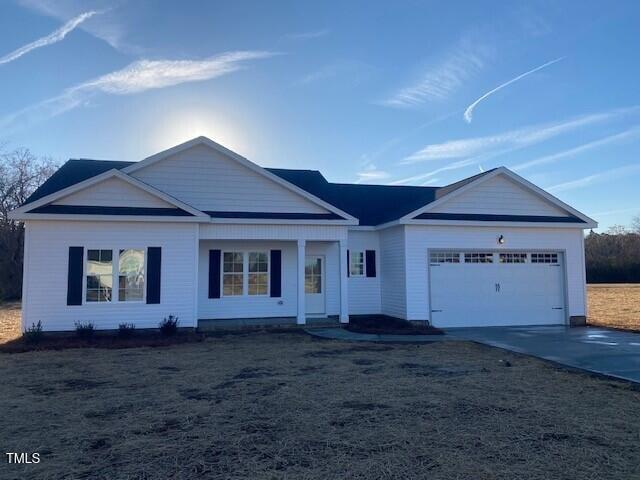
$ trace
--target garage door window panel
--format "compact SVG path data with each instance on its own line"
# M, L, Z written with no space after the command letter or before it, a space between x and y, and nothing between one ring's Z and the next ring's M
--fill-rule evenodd
M558 253L531 253L531 263L539 263L554 264L558 264Z
M430 264L451 263L460 263L460 252L431 252L430 257Z
M494 257L493 253L479 252L472 252L470 253L465 253L464 258L465 256L465 263L471 263L475 264L484 263L484 264L489 263L493 263L493 257Z
M522 264L527 263L527 253L499 253L499 263L516 264Z

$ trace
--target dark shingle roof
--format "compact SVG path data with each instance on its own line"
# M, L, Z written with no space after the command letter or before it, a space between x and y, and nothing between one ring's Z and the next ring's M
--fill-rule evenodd
M64 164L27 199L25 204L33 202L41 198L98 175L112 169L122 169L130 165L135 162L95 160L81 159L71 159Z
M435 200L438 187L395 186L359 184L331 183L326 180L320 172L311 170L266 169L271 172L359 219L361 225L370 226L382 224L399 218Z
M484 172L444 187L375 185L363 184L331 183L317 170L303 170L268 168L266 170L359 219L360 225L373 226L396 220L491 172L495 169ZM122 169L135 162L112 161L80 159L68 161L28 198L26 204L112 169ZM205 212L215 217L221 217L228 215L223 212Z

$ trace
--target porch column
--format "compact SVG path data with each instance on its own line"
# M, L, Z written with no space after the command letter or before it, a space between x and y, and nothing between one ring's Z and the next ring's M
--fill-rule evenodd
M305 254L306 240L298 239L297 242L297 324L305 324L306 322L305 289Z
M341 323L349 323L348 298L348 277L347 273L349 268L347 260L347 239L339 241L340 273L340 314L339 318Z

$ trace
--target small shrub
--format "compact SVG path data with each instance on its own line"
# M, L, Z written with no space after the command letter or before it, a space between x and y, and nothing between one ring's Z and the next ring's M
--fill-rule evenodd
M32 323L32 326L27 328L23 333L23 337L26 342L31 344L38 343L42 339L43 335L42 326L41 321L38 321L36 325Z
M131 323L120 323L118 329L118 336L122 338L127 338L133 336L135 332L135 324Z
M164 336L171 336L176 335L179 321L177 316L172 315L168 315L170 316L164 318L159 325L160 333Z
M93 323L89 322L84 323L80 322L75 322L76 335L77 337L87 339L92 338L94 334L94 327Z

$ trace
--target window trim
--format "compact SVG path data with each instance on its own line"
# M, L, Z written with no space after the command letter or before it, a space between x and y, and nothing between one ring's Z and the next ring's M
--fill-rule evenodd
M146 303L147 293L147 278L148 256L148 246L131 246L117 247L101 245L92 245L88 246L84 245L83 270L82 303L83 306L119 304L142 304ZM88 254L89 250L110 250L112 253L112 297L110 301L99 302L87 301L87 280ZM127 250L129 249L140 250L144 251L144 271L145 285L143 289L143 298L140 300L129 300L120 302L119 295L119 254L120 250Z
M360 278L366 276L366 263L365 250L350 250L349 261L349 276L355 278ZM362 273L356 273L352 270L353 262L356 254L361 255L361 262L357 263L362 266Z
M270 249L256 249L235 249L221 250L220 284L220 298L244 298L251 297L253 298L270 297L271 289L271 284L270 280L271 272L271 266ZM224 257L225 253L235 253L242 254L243 261L242 282L242 295L226 295L224 292ZM267 262L267 291L263 294L249 294L249 253L258 253L265 254ZM255 274L264 272L252 272ZM227 272L227 274L234 274L231 272Z

